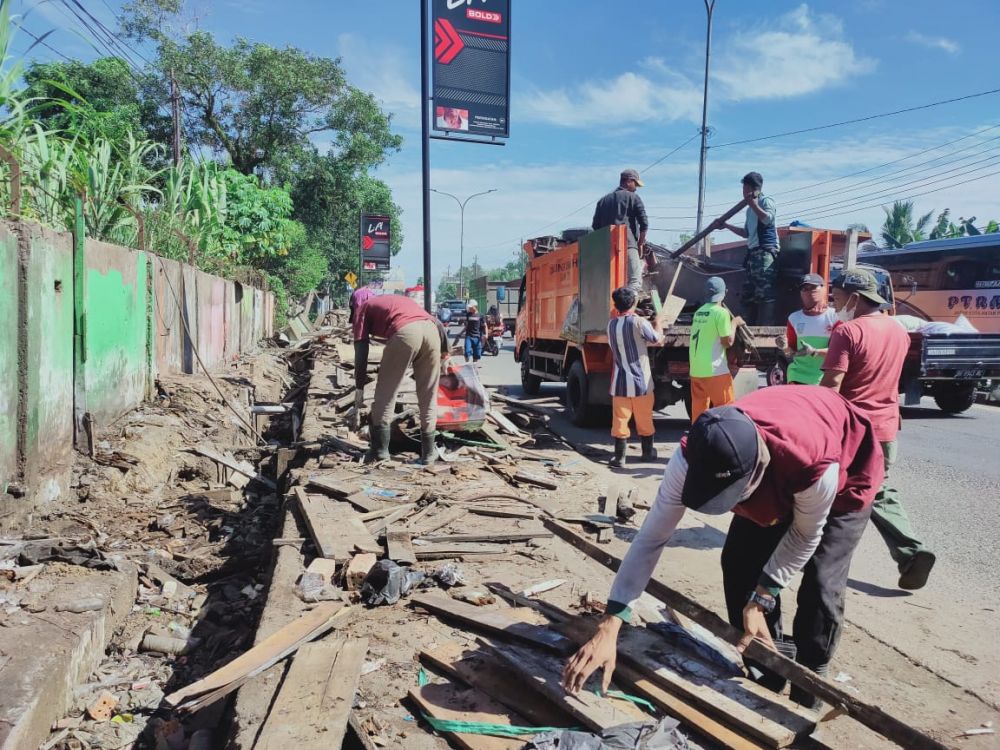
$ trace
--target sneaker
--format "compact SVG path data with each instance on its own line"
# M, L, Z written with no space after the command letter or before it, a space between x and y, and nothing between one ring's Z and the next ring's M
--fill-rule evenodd
M901 589L908 590L918 590L926 584L930 573L936 561L936 556L931 552L924 550L919 550L901 568L901 574L898 584Z

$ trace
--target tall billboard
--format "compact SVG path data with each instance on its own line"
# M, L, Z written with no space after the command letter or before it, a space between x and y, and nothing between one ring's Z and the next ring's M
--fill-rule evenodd
M434 55L433 72L433 126L435 130L452 133L496 137L509 137L510 49L510 0L433 0Z
M390 216L382 214L370 214L362 213L360 221L360 253L362 270L386 270L390 268Z

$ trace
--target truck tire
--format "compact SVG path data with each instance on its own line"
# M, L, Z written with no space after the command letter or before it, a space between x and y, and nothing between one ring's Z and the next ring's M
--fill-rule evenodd
M540 377L529 372L531 366L530 359L530 354L527 347L523 347L520 355L521 383L523 392L529 396L535 396L539 394L542 381Z
M589 392L589 380L583 362L578 359L571 364L566 380L566 409L571 421L574 425L583 427L592 425L599 416L598 412L607 411L594 409L590 403Z
M958 414L966 411L975 403L976 391L976 383L941 383L935 385L932 392L935 402L942 411L951 414Z

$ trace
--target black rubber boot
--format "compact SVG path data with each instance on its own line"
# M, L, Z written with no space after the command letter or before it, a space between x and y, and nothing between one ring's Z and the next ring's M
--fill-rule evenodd
M364 458L364 463L374 463L380 461L389 459L390 425L386 424L370 425L370 433L371 437L369 449Z
M623 438L615 438L615 451L614 456L609 462L609 466L616 468L620 468L624 466L626 462L627 439Z
M436 432L421 433L420 441L421 443L421 457L419 463L422 465L430 465L436 462L438 455L436 443Z
M641 436L641 445L642 449L641 458L644 461L655 461L658 455L654 443L654 436Z

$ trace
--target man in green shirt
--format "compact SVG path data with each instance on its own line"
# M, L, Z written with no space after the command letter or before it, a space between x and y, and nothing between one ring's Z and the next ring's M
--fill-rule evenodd
M691 392L691 417L693 422L708 408L730 404L735 400L734 385L728 364L727 351L734 341L734 328L742 323L741 318L733 318L728 310L721 304L727 292L724 281L719 277L710 277L706 283L706 302L695 313L692 324L689 349Z

